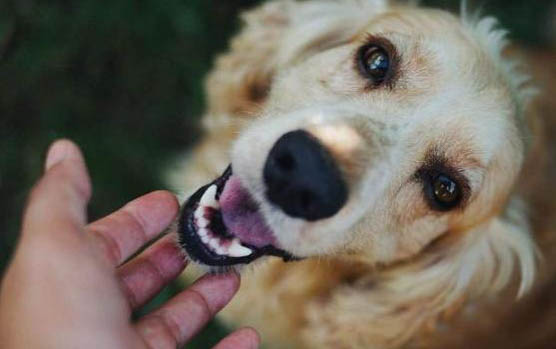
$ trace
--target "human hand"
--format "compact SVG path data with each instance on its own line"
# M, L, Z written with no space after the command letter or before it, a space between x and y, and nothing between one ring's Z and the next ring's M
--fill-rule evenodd
M86 226L86 206L92 191L85 163L79 149L71 142L63 140L54 143L47 156L45 174L32 191L24 214L20 242L0 287L0 342L3 348L175 348L187 342L233 297L239 286L239 277L235 274L205 276L157 310L133 323L131 319L132 310L144 304L185 268L186 262L171 236L165 236L130 261L125 261L168 226L178 214L178 205L174 196L167 192L155 192L136 199L114 213ZM257 333L251 329L242 329L222 340L215 348L257 348L259 340Z

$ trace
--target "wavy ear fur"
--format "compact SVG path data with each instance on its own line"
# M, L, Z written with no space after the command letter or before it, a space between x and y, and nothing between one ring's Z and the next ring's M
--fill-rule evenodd
M467 314L474 318L482 318L481 307L476 301L497 298L500 292L513 282L518 281L517 290L518 297L530 289L535 278L536 260L536 250L523 209L518 201L514 199L503 216L496 217L473 230L450 236L435 243L416 260L357 281L357 283L337 289L326 306L315 304L310 306L306 340L316 347L329 345L333 343L361 343L362 347L399 347L412 338L413 343L429 347L434 338L427 329L434 331L452 322L452 314ZM515 281L515 269L520 269L520 279ZM359 338L353 338L358 333L363 335Z

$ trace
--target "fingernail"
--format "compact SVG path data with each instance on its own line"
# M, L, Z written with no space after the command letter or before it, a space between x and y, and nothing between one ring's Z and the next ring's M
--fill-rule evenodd
M45 171L47 171L55 165L61 162L65 159L69 157L73 152L76 147L72 142L68 140L63 139L54 142L50 147L47 153L47 156L45 162Z

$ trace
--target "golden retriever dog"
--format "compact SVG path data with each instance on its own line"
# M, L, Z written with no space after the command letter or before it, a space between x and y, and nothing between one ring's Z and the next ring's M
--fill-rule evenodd
M219 58L207 81L208 109L203 119L207 136L170 177L173 188L188 193L178 225L179 242L191 261L214 272L235 268L243 273L241 291L220 317L233 326L250 324L259 330L268 348L374 348L429 347L444 338L452 338L464 327L486 321L495 310L510 307L539 280L539 258L550 244L550 217L554 218L553 187L545 170L552 168L544 147L540 119L535 117L531 101L536 93L523 63L508 56L505 35L494 18L475 16L463 9L460 16L407 3L395 3L384 0L274 0L244 14L245 28L233 39L229 52Z

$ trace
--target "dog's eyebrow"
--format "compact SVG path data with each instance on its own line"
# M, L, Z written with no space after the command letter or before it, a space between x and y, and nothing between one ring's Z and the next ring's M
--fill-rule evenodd
M439 147L435 146L430 148L426 153L423 163L424 167L438 168L439 167L446 167L448 162L448 158L444 152Z
M422 162L421 168L433 169L446 171L449 174L455 175L459 173L461 176L465 167L472 167L485 168L478 159L464 155L468 153L464 151L454 157L448 154L443 150L437 146L436 146L429 149L426 153Z
M424 155L422 162L432 164L443 165L450 167L464 169L471 169L486 170L488 166L488 160L482 159L480 154L473 147L466 143L457 141L458 130L457 130L452 139L448 137L446 142L443 142L439 144L430 145Z

